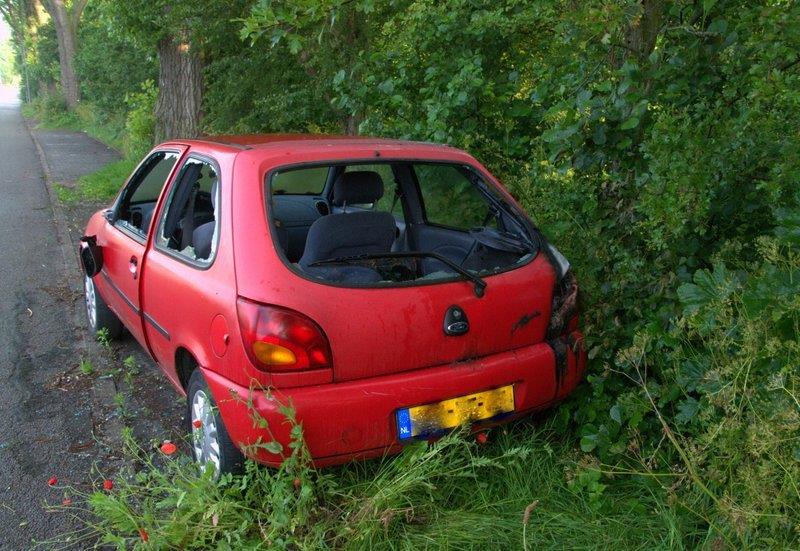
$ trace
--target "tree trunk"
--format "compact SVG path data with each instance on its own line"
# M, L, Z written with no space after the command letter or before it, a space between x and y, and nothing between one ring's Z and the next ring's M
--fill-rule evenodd
M177 40L173 37L162 39L158 44L159 66L159 88L155 111L156 124L155 133L156 143L175 138L193 138L198 134L201 110L203 87L202 62L197 52L193 50L187 42Z
M627 31L626 36L626 42L630 52L638 56L639 60L644 60L651 54L655 47L661 26L664 9L664 0L641 0L642 9L640 15L632 22Z
M71 16L63 0L50 0L44 4L54 23L58 43L60 71L60 79L63 97L68 108L73 109L80 100L80 95L78 79L75 72L74 63L77 41L76 37L78 22L85 2L76 2Z
M355 136L359 134L360 117L351 114L346 116L344 120L343 127L343 131L345 135Z

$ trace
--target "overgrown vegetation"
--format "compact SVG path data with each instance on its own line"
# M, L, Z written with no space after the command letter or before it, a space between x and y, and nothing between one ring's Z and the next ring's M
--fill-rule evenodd
M800 382L798 258L800 242L800 5L795 0L497 0L374 0L256 1L180 0L169 17L183 16L185 40L204 59L202 130L213 133L270 131L349 132L445 142L468 149L504 180L546 234L571 260L583 289L584 322L591 359L587 384L540 430L517 428L482 452L454 438L428 451L416 448L400 460L347 468L330 475L315 473L308 508L280 537L339 546L338 533L392 546L477 547L490 543L520 547L520 510L537 498L527 530L528 546L604 546L610 533L641 547L799 547L800 538ZM153 132L152 106L157 102L155 44L139 39L153 24L131 15L137 5L96 1L81 28L80 74L86 111L100 114L99 126L116 129L130 151L143 149ZM373 478L390 487L401 484L407 460L447 470L467 465L478 474L474 484L444 481L434 471L414 495L413 513L394 512L387 530L351 522L347 496L369 497ZM225 495L241 503L256 495L267 512L286 504L252 473L241 482L216 487L193 477L185 488L153 485L154 502L190 492L210 508ZM55 96L57 61L53 30L44 22L29 36L28 67L49 121L64 115ZM319 533L298 527L312 515L338 525ZM257 538L258 523L232 529L236 537ZM169 522L200 522L176 513L175 517L156 516L164 533ZM472 462L493 455L503 469ZM513 459L517 447L530 450L523 460ZM552 488L552 500L532 488ZM98 509L109 526L115 526L106 509ZM102 56L120 45L120 56Z
M86 504L98 519L79 533L67 535L61 543L99 540L121 548L241 549L402 548L532 549L563 548L566 541L573 548L670 548L694 536L673 507L657 497L659 486L653 477L626 477L610 487L602 483L597 464L587 457L582 457L550 426L537 427L523 422L498 432L498 442L482 447L455 433L429 446L425 441L409 446L402 456L324 471L310 469L301 440L279 470L269 470L250 463L243 477L226 476L216 483L209 472L203 474L187 459L144 450L126 433L127 452L133 468L115 475L112 490L98 489L87 496L65 490L71 501L67 511L78 515Z
M19 78L14 66L14 57L10 42L6 40L0 41L0 85L12 85L19 82Z

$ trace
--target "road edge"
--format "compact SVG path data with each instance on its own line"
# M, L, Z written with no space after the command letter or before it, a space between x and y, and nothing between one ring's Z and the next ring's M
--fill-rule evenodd
M57 238L63 262L62 276L68 289L83 296L84 290L77 277L71 278L74 269L80 265L77 251L73 247L66 217L54 188L56 183L52 175L52 170L30 119L19 113L35 147L44 177L44 184L53 214L53 221L56 228ZM107 417L101 412L115 409L117 389L112 376L103 376L95 379L92 385L92 417L95 423L107 426L107 446L119 450L122 444L121 435L123 426L117 416ZM73 325L78 335L77 349L79 357L90 357L110 368L111 366L99 343L93 339L89 338L84 327L84 313L83 302L79 300L73 304ZM111 385L103 380L110 379Z
M52 171L48 162L42 146L34 131L29 119L21 115L30 137L35 147L44 176L44 182L53 214L53 218L57 231L57 236L64 266L64 275L68 282L70 280L69 275L72 267L69 263L68 259L71 255L71 241L65 215L58 200L58 197L54 189L55 182L52 176ZM73 256L77 264L77 252ZM77 290L77 284L70 286ZM85 336L81 337L85 340Z

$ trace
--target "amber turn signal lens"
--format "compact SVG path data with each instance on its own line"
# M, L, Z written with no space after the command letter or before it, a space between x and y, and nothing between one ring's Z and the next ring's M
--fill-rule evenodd
M285 347L276 344L259 341L255 341L252 346L255 357L261 362L266 365L290 365L296 363L297 359L293 351Z

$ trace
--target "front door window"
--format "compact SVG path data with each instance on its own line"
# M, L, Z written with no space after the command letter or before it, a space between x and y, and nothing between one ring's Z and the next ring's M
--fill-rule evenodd
M116 226L129 232L135 236L143 239L147 237L150 225L159 195L179 157L178 152L166 151L157 151L147 158L132 177L120 196L115 208L114 221Z

